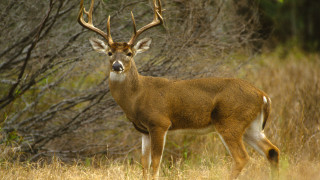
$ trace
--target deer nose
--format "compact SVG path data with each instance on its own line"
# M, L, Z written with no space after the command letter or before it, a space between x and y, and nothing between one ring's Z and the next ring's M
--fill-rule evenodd
M112 65L112 70L117 71L123 71L123 66L121 62L117 61L115 61Z

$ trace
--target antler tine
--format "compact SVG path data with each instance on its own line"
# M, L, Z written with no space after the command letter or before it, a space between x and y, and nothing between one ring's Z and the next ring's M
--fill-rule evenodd
M81 0L80 4L80 8L78 16L78 23L82 26L97 33L107 40L108 44L110 45L113 43L112 38L110 32L110 16L109 16L107 24L107 33L106 33L99 29L94 26L92 22L92 16L94 4L94 0L91 0L90 8L89 11L86 11L83 4L84 0ZM86 14L88 18L88 22L85 22L84 18L83 17L83 13L85 13Z
M137 32L136 25L133 13L132 12L131 10L132 23L133 21L134 34L138 33Z
M151 28L162 24L163 22L162 13L161 4L160 0L153 0L154 12L154 18L152 22L144 26L137 31L136 29L136 25L134 17L132 11L131 13L133 25L134 31L132 36L128 43L128 45L133 45L138 36L144 32L145 31ZM158 6L157 4L158 2Z
M94 2L94 0L92 0L90 6L89 12L86 11L84 7L84 12L88 17L88 24L92 24L92 17Z
M162 14L162 9L161 2L162 1L158 0L157 1L159 5L160 6L157 6L158 10L157 15L154 15L158 17L158 12L160 15L159 19L160 17L163 21ZM154 8L157 8L155 7L156 5L154 2ZM155 1L156 0L154 0L154 1Z
M113 44L113 41L111 36L110 25L110 15L108 16L107 27L107 37L108 43L109 45Z

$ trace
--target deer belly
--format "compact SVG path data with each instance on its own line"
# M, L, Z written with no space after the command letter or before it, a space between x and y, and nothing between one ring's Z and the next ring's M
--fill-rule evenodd
M172 124L170 130L185 134L185 133L190 134L206 134L210 132L213 132L215 128L214 128L209 109L207 110L203 111L193 111L185 112L177 114L176 115L171 117L171 122Z
M215 128L214 125L209 125L209 126L201 128L191 128L179 129L175 129L168 131L171 133L188 134L188 135L192 134L197 135L202 135L207 134L211 132L215 132Z

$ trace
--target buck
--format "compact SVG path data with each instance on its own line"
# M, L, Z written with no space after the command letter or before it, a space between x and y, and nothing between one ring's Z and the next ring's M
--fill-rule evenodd
M243 140L250 145L257 151L268 159L271 165L272 172L278 173L279 149L268 140L265 135L263 130L269 115L271 106L271 101L267 94L245 81L240 79L224 78L207 78L187 80L170 80L159 77L142 76L138 72L133 58L136 54L141 53L149 49L151 43L151 39L145 38L136 43L138 36L147 30L163 23L161 4L160 0L153 0L154 17L152 22L137 30L134 17L131 11L134 32L131 38L128 42L113 42L110 32L110 16L108 17L107 26L107 33L95 27L92 22L92 17L94 0L92 0L89 11L84 10L83 0L81 0L78 21L82 26L99 34L107 41L105 42L98 39L89 39L93 49L108 56L109 80L109 86L112 96L125 113L128 120L130 120L138 131L142 133L142 151L141 162L143 170L143 177L148 179L148 172L152 161L152 178L157 179L159 175L159 168L165 144L167 132L177 130L189 133L202 133L217 132L226 148L231 155L234 161L230 176L230 179L236 179L248 161L249 157L244 146ZM87 22L83 19L83 14L87 14Z

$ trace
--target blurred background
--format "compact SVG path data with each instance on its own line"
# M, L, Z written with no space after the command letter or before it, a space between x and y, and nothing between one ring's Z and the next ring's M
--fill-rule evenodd
M90 37L100 37L96 34L81 27L77 22L80 0L36 0L30 1L0 0L0 82L0 161L34 161L55 156L66 162L76 159L86 160L95 157L118 160L139 161L141 144L140 135L134 128L109 93L106 65L106 56L93 51L88 41ZM164 21L164 26L151 29L141 36L153 38L150 50L135 57L139 72L144 75L166 77L172 79L185 79L207 77L235 77L247 80L270 95L273 109L265 130L268 137L282 152L282 161L298 162L305 160L318 162L320 158L320 59L319 55L320 45L320 1L298 0L162 0ZM96 0L94 7L94 25L106 31L107 16L111 15L111 32L114 41L128 41L132 34L131 10L134 14L138 28L150 22L153 16L151 0ZM181 135L175 134L169 135L166 146L164 162L186 161L206 156L214 162L227 154L216 133L203 136ZM90 2L86 0L85 5L88 10ZM249 148L250 154L255 153Z

